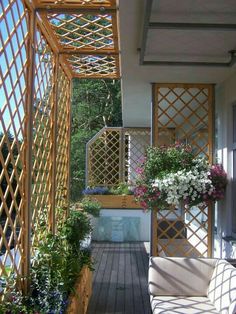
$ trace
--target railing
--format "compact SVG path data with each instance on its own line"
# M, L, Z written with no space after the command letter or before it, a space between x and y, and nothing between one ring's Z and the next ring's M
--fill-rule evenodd
M104 128L97 133L87 144L87 157L86 182L87 186L104 186L111 187L119 185L121 183L128 183L132 185L136 179L136 169L144 157L147 146L150 145L150 128L119 128Z

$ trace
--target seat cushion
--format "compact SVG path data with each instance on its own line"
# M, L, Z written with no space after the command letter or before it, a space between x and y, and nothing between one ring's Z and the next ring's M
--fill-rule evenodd
M218 260L211 279L209 286L208 293L208 297L215 306L218 311L223 314L236 314L236 269L225 260Z
M170 257L166 258L160 257L151 257L150 260L148 278L149 289L149 293L154 296L162 295L181 296L179 295L188 296L195 296L199 297L201 296L206 297L207 295L209 283L216 263L216 259L202 258L186 258Z
M219 314L215 307L207 297L199 297L165 296L160 296L152 297L151 295L151 304L152 310L154 314L201 314L206 313L208 314L217 313Z

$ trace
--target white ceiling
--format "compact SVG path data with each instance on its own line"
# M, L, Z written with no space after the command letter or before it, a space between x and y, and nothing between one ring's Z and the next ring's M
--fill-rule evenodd
M230 58L228 51L236 48L236 31L208 31L200 30L202 31L182 30L165 30L153 29L148 31L145 60L154 60L161 61L165 60L176 61L188 61L227 62Z
M209 83L216 84L222 82L231 75L236 72L236 64L232 67L203 66L147 65L140 65L140 53L138 50L141 46L146 4L149 0L119 0L121 61L122 88L123 90L123 118L124 126L150 126L151 114L151 83L159 82L200 83ZM144 60L154 61L223 62L228 62L230 58L228 51L236 48L236 30L225 31L207 30L148 29L145 48ZM236 0L153 0L153 5L151 15L150 22L177 23L215 23L236 24Z
M236 49L236 29L227 31L223 30L190 30L192 29L181 30L177 29L149 29L147 33L147 40L145 50L145 55L144 60L169 61L186 61L227 62L230 58L228 51ZM236 24L236 0L228 0L224 1L220 0L153 0L150 22L179 23L195 23Z
M235 23L236 4L236 0L153 0L151 19L151 21L161 21L165 22L169 21L182 22L204 22L208 23L219 22L230 22ZM183 15L186 19L182 20Z

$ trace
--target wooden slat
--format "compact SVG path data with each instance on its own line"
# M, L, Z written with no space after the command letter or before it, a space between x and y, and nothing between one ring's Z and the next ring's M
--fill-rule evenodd
M64 9L68 9L70 10L71 8L78 9L89 10L91 9L96 10L99 12L101 8L116 9L116 1L114 0L103 0L105 1L87 0L66 0L62 2L60 2L52 0L34 0L35 7L39 9L39 8L46 9L57 9L61 10Z

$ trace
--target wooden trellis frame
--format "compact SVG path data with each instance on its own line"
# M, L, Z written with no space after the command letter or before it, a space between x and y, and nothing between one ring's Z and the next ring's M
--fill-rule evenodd
M70 119L70 100L73 77L118 78L120 74L119 69L119 56L117 22L117 6L115 0L87 0L83 1L67 0L62 1L42 0L7 0L0 3L0 26L1 30L0 45L0 89L1 102L0 113L0 223L0 277L6 278L13 272L21 286L27 291L30 269L31 257L39 239L40 229L43 223L51 232L56 232L57 218L57 208L67 208L69 200ZM69 46L62 34L69 30L72 42ZM83 27L83 22L88 25Z
M154 146L173 143L177 140L182 142L191 144L194 150L196 155L202 155L212 162L213 140L213 86L209 84L170 84L153 84L153 120L152 137ZM158 209L153 209L152 214L152 255L183 256L205 257L212 255L212 206L201 208L185 208L175 209L171 208L164 211L158 211Z
M137 174L136 170L145 155L146 147L150 145L150 128L104 128L96 134L87 144L87 155L86 160L87 164L86 179L87 186L99 186L114 187L122 183L128 183L134 186Z

